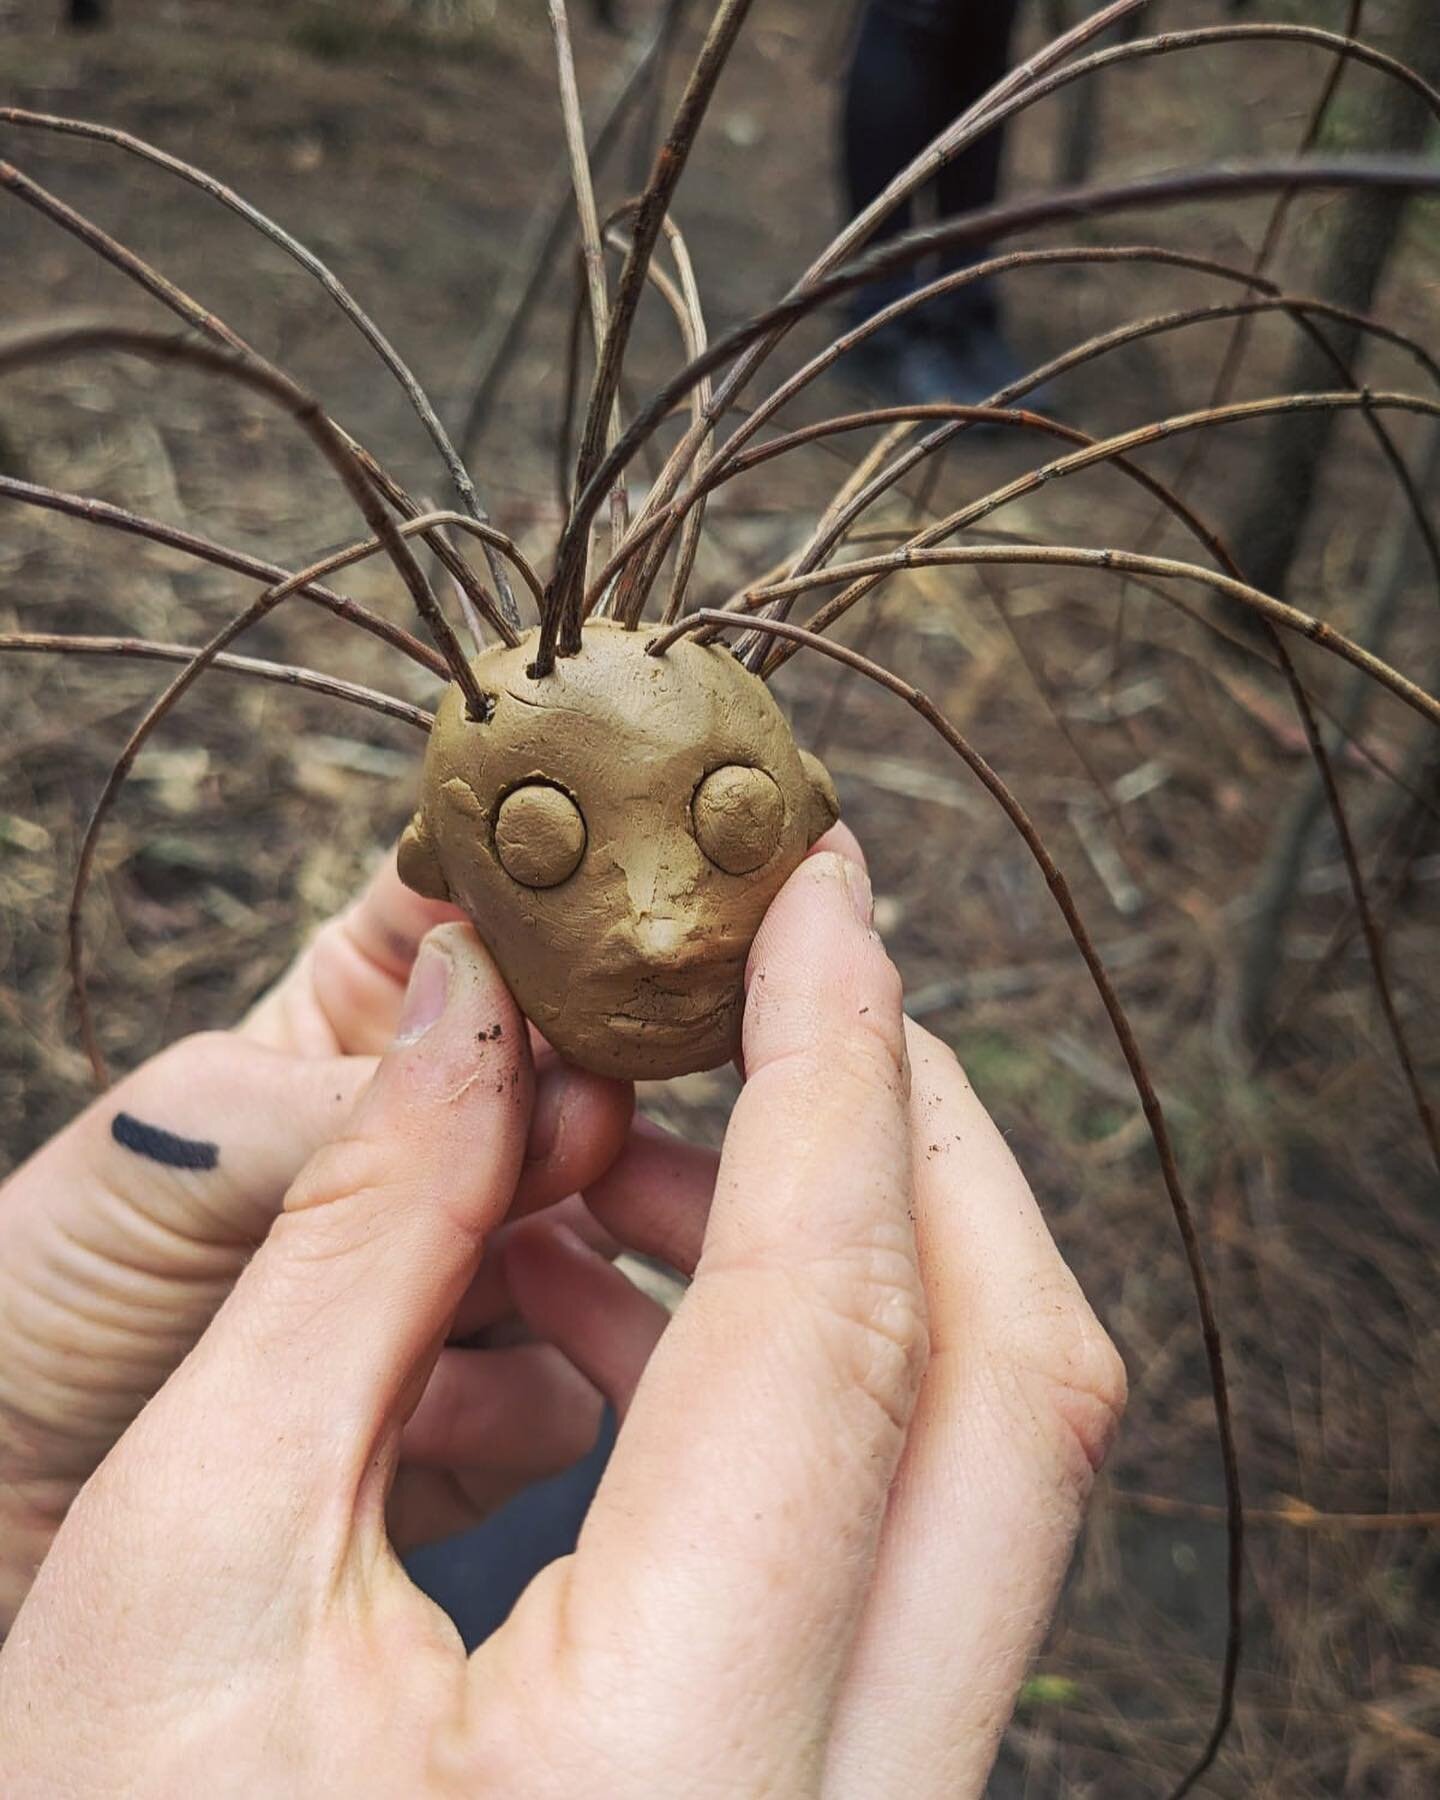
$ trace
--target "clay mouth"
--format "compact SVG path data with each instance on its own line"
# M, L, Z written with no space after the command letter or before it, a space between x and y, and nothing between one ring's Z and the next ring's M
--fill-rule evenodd
M737 1011L739 1003L738 975L733 983L708 981L702 993L688 994L650 989L637 996L632 1008L616 1010L605 1015L606 1025L619 1036L628 1040L651 1039L664 1035L706 1032L728 1023Z

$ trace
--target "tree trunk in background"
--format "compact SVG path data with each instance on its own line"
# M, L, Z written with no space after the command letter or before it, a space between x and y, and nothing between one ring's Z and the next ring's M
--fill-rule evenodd
M1328 818L1323 787L1316 769L1309 766L1271 834L1266 855L1254 888L1254 908L1241 967L1238 1009L1242 1031L1252 1045L1261 1042L1269 1029L1275 985L1284 968L1284 931L1304 879L1316 833ZM1408 503L1401 497L1382 527L1380 549L1372 569L1370 598L1356 632L1361 643L1382 656L1406 594L1427 581L1429 570L1421 570L1420 541ZM1334 708L1336 727L1324 730L1326 744L1333 758L1342 755L1347 737L1359 733L1376 686L1361 670L1350 670ZM1416 488L1427 497L1440 479L1440 429L1432 423L1426 448L1413 460ZM1423 726L1416 737L1428 749L1434 734Z
M100 26L108 22L108 0L67 0L66 17L68 24L74 28L86 28Z
M1267 432L1265 454L1234 541L1245 578L1265 592L1282 596L1309 511L1335 414L1280 415ZM1368 312L1403 219L1408 196L1370 189L1343 197L1334 207L1325 251L1313 291L1348 308ZM1352 148L1377 153L1412 154L1423 148L1431 123L1431 112L1422 97L1392 81L1376 82L1367 94ZM1401 0L1394 39L1384 47L1434 84L1440 83L1440 29L1435 0ZM1311 340L1302 337L1278 390L1284 392L1331 390L1338 385L1333 364ZM1326 322L1322 330L1346 362L1355 356L1358 333Z

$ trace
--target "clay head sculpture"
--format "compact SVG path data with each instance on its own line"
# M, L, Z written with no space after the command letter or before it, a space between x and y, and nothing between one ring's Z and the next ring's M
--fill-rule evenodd
M768 688L724 647L682 639L658 656L645 654L651 634L599 619L585 625L583 648L540 680L527 673L534 642L489 650L471 664L490 707L487 719L471 717L459 688L451 687L438 712L424 766L421 804L401 842L400 873L418 892L453 901L470 917L528 1017L564 1056L596 1072L627 1078L661 1078L713 1067L738 1050L744 962L754 933L776 891L839 812L832 784L819 760L799 750Z

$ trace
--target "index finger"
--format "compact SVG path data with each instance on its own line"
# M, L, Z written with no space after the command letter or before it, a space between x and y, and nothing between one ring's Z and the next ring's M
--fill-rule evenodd
M758 1758L754 1791L800 1792L815 1773L823 1731L795 1731L797 1717L822 1721L839 1682L928 1348L912 1221L906 1063L899 978L869 924L870 892L863 870L834 854L809 858L781 891L752 950L745 1021L746 1081L724 1145L705 1242L692 1286L642 1378L568 1576L566 1631L611 1644L617 1601L635 1626L624 1637L631 1681L637 1653L654 1659L642 1678L657 1717L687 1718L699 1690L720 1706Z

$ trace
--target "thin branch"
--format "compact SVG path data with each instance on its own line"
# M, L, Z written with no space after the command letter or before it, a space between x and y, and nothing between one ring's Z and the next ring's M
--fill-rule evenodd
M785 621L763 620L756 627L826 655L890 691L918 713L957 754L1004 811L1039 868L1089 972L1127 1066L1155 1146L1163 1180L1183 1246L1200 1321L1209 1373L1226 1491L1228 1628L1220 1694L1215 1720L1198 1767L1213 1756L1225 1734L1231 1717L1243 1635L1243 1551L1245 1522L1237 1448L1218 1319L1196 1225L1184 1188L1163 1108L1132 1027L1103 960L1076 905L1065 878L1022 805L990 765L925 694L889 670L852 650ZM646 647L657 655L687 631L709 625L732 630L740 621L735 614L705 609L688 615Z
M0 474L0 498L8 498L153 541L269 585L287 579L289 572L281 566L217 543L196 534L100 500L48 488ZM445 681L450 673L442 655L402 629L357 603L315 582L300 590L301 596L377 637Z
M582 431L577 460L576 487L581 500L601 459L603 442L647 268L665 216L711 97L753 0L720 0L635 214L632 243L620 275ZM534 668L542 675L552 667L557 643L561 654L572 654L579 648L584 584L584 553L591 519L587 515L577 526L573 516L561 538L551 590L555 617L545 618ZM617 464L616 475L625 467L624 459Z
M603 248L587 150L565 0L548 0L548 11L554 41L560 103L590 311L591 330L598 357L605 340L608 305Z
M543 199L532 210L529 224L482 333L473 350L460 388L469 396L459 435L462 454L472 455L502 380L542 292L551 264L570 223L572 202L568 155L555 172ZM587 152L594 169L612 147L634 103L660 65L659 60L674 24L689 0L667 0L664 9L607 105Z
M53 358L104 351L129 353L160 363L174 362L226 377L273 401L305 430L342 480L352 499L390 557L475 716L485 716L485 703L458 640L415 557L341 433L315 399L268 362L252 354L237 355L191 341L167 337L152 331L121 326L81 325L44 329L0 341L0 375Z
M1432 724L1440 727L1440 700L1324 622L1221 572L1181 561L1109 548L1047 545L984 545L913 548L821 569L747 593L746 609L793 597L816 588L856 579L884 578L907 569L977 563L1043 566L1074 566L1167 579L1190 580L1208 586L1347 661L1384 686ZM840 615L834 601L810 622L816 636ZM729 629L745 622L746 614L737 610L720 614ZM750 627L762 631L770 620L752 617Z
M0 162L0 187L4 187L75 236L183 320L218 345L273 370L282 380L290 379L244 341L230 326L108 233L6 163ZM377 461L375 457L326 415L329 427L381 495L406 516L415 516L421 509ZM519 633L479 583L467 565L437 533L436 552L506 642L515 642ZM508 604L519 622L512 595Z
M1347 1533L1430 1532L1440 1531L1440 1510L1411 1512L1323 1512L1298 1499L1274 1509L1245 1508L1246 1526L1280 1527L1302 1531ZM1176 1518L1223 1524L1228 1516L1224 1507L1113 1487L1106 1493L1110 1501L1124 1509L1162 1518Z
M488 549L503 555L513 566L538 606L543 595L543 584L537 572L521 551L513 538L490 523L452 510L441 510L418 514L398 527L399 535L404 538L419 534L425 536L439 527L451 527L477 539Z
M556 489L562 523L573 498L573 441L578 408L579 378L586 306L582 274L576 285L566 339L561 390L561 410L553 449Z
M555 49L559 94L580 242L580 252L589 306L591 331L597 366L603 358L608 315L604 250L589 164L565 0L548 0L548 9ZM612 536L616 545L623 536L625 492L623 480L611 490ZM619 435L618 403L612 403L605 421L605 444L612 448Z
M341 700L400 721L428 733L434 724L434 714L374 689L299 666L246 657L220 654L212 659L212 666L223 672L284 684ZM0 652L93 655L189 663L200 653L194 647L137 638L109 636L76 636L30 632L0 632Z
M489 522L472 480L423 387L392 344L331 269L305 245L216 177L133 135L109 126L0 106L0 123L57 133L109 144L171 173L209 195L250 224L312 275L375 351L400 386L440 456L464 508L479 521ZM520 624L502 567L492 564L502 610L517 629Z
M779 326L787 327L817 308L929 254L993 240L1042 225L1097 216L1124 208L1150 209L1189 199L1260 193L1289 185L1302 189L1389 188L1420 192L1440 191L1440 168L1422 158L1335 158L1298 162L1267 160L1181 171L1054 194L1031 196L980 210L901 236L843 269L793 291L789 297L713 342L705 353L662 385L576 498L565 537L583 536L609 486L670 411L698 381ZM716 389L711 410L729 402L732 386L729 378Z

